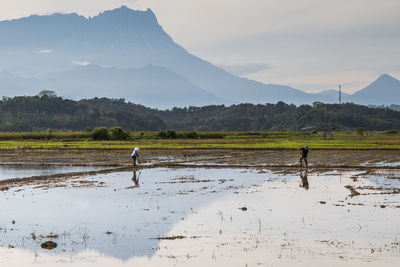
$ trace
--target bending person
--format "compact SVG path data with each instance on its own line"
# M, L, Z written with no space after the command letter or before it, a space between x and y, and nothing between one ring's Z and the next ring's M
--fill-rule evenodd
M308 166L308 163L307 158L309 150L308 146L305 146L299 149L300 151L301 149L301 156L299 162L300 162L300 166L302 166L302 161L304 160L306 166Z
M136 166L138 164L139 156L139 150L141 150L137 147L135 147L131 155L131 156L133 160L133 166Z

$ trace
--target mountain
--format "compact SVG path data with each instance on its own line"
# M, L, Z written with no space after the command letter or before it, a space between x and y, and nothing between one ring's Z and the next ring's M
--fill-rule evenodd
M15 75L7 71L2 71L0 74L0 92L1 96L6 96L10 97L18 95L32 95L32 92L38 93L41 89L40 81L35 78L27 78Z
M0 35L4 37L0 43L0 70L8 70L8 75L0 75L0 94L8 96L19 94L32 95L43 89L55 90L58 94L75 99L82 97L101 97L105 96L125 99L149 106L167 107L214 104L257 103L275 103L279 101L297 104L310 104L316 101L331 103L337 103L337 91L327 91L316 94L308 94L300 90L283 85L265 84L234 75L202 59L191 54L175 42L160 26L154 13L149 9L145 11L137 11L123 6L117 9L106 11L94 17L86 18L77 14L56 14L45 16L31 16L14 20L0 21ZM367 104L397 104L399 99L395 89L398 84L384 75L376 84L366 88L350 97L343 93L343 101ZM380 90L376 95L370 92Z
M162 47L174 44L171 39L162 29L151 10L143 11L136 11L123 7L118 9L104 12L92 18L87 18L74 14L55 14L47 16L34 16L13 20L0 22L0 36L8 36L0 43L0 54L2 58L0 65L3 69L16 66L23 66L41 73L67 70L74 66L74 62L89 62L103 66L111 66L123 68L144 66L153 62L153 58L158 58L157 54L166 51Z
M350 100L355 103L366 105L370 104L377 105L381 105L400 104L400 81L387 74L383 74L376 80L372 83L366 87L356 92L350 96Z
M23 66L24 73L14 73L21 76L27 75L27 70L35 70L30 77L39 78L49 72L58 72L63 73L73 68L78 64L83 63L122 69L140 68L149 64L162 67L186 78L192 89L196 86L197 91L201 89L219 98L221 103L228 104L245 102L260 103L283 101L296 104L310 102L309 95L302 91L286 86L260 83L233 75L218 67L189 53L182 47L174 42L170 36L160 26L153 12L149 9L145 11L135 11L124 6L117 9L104 12L95 17L87 18L74 14L57 14L46 16L34 16L13 20L0 22L0 36L8 36L0 45L0 69L9 69L18 70L17 66ZM115 97L122 97L135 101L136 90L126 85L124 90L116 91ZM186 95L175 95L170 97L180 101L171 104L193 103L197 95L190 96L190 87ZM59 84L52 89L64 91L68 88L72 92L81 91L82 86L73 88L65 84ZM92 96L101 96L108 95L108 91L102 91L101 85L97 91L91 88L86 92ZM158 99L154 98L154 103L145 103L154 106L163 101L164 94ZM166 84L159 82L159 92L167 91ZM151 79L158 80L158 76L154 73ZM212 96L207 102L214 103ZM82 81L83 86L87 81Z
M88 65L86 66L79 66L63 72L51 73L44 75L42 79L26 78L16 76L4 71L0 73L0 91L4 93L6 88L12 89L12 95L28 95L31 88L36 88L37 92L43 89L55 89L57 93L71 99L91 98L97 92L101 92L101 96L112 98L126 98L135 102L154 107L167 108L174 105L183 106L188 105L197 106L201 106L220 103L222 100L193 84L184 77L173 72L166 68L149 65L139 68L120 69L118 68L106 68L94 65Z
M348 102L352 102L357 104L366 105L382 105L389 106L393 104L400 104L400 81L391 76L387 74L382 74L384 75L379 76L376 80L366 87L352 94L347 94L342 92L342 103ZM309 97L315 101L319 101L324 103L331 104L338 103L338 90L327 90L319 93L310 93Z
M220 103L222 100L210 93L200 88L193 84L184 77L175 73L168 69L151 65L147 65L141 68L117 69L119 68L108 68L92 65L88 65L75 68L66 72L49 75L44 82L46 88L56 88L63 95L67 97L76 99L92 97L95 91L100 91L104 97L113 97L120 96L148 106L163 108L167 108L175 105L180 106L201 106Z

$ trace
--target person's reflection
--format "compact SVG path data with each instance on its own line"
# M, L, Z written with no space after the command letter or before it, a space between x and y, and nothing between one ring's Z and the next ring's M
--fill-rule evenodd
M136 171L133 171L132 182L133 182L133 186L126 187L126 189L130 189L139 188L140 184L139 186L139 182L140 172L138 176L136 175Z
M308 174L306 169L304 173L302 172L304 171L300 171L300 176L301 180L300 187L302 187L307 190L309 189L309 185L307 177Z
M134 186L132 187L139 187L139 180L140 172L138 178L136 175L136 171L133 171L133 175L132 179Z

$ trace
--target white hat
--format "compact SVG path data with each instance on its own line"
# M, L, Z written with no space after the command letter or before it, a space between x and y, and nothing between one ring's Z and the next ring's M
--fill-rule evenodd
M138 151L140 150L139 147L134 147L136 148L133 150Z

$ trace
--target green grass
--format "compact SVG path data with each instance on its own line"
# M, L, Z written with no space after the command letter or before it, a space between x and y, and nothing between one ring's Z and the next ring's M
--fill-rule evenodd
M0 149L53 148L60 148L99 149L130 148L137 146L144 148L217 148L244 149L295 149L307 145L312 149L400 149L400 134L389 134L382 132L368 132L361 136L353 132L348 133L344 132L335 132L333 139L323 139L323 133L316 134L299 132L228 132L208 133L198 132L200 138L192 139L163 139L157 138L157 132L144 132L143 134L136 132L131 134L132 140L124 141L94 141L90 139L90 134L85 132L62 132L42 133L0 133ZM218 134L221 138L210 139L205 137L211 134Z
M55 140L53 139L60 140L75 140L87 138L90 138L90 132L0 132L0 140L46 140L50 139Z

